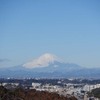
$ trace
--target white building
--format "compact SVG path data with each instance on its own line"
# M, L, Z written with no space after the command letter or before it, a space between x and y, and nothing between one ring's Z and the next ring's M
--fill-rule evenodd
M35 88L33 89L40 88L41 84L42 83L32 83L32 87Z
M85 85L83 88L84 91L92 91L93 89L100 88L100 84L95 84L97 85Z

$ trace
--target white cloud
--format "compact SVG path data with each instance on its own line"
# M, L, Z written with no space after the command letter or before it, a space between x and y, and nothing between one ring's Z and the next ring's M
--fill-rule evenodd
M47 53L41 56L36 59L34 59L34 60L27 63L23 65L24 67L29 68L33 68L42 67L46 67L50 64L48 63L53 63L55 61L59 61L58 57L54 55Z

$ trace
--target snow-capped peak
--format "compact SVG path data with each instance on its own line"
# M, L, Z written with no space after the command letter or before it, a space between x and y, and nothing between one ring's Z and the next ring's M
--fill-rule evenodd
M49 64L54 62L55 61L60 61L58 57L52 54L47 53L45 54L44 54L36 59L33 60L23 65L23 67L30 68L44 67L47 67Z

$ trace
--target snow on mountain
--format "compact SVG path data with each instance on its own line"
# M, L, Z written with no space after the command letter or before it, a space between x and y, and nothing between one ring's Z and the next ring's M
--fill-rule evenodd
M45 54L44 54L36 59L33 60L24 64L23 63L23 67L28 68L35 68L46 67L51 63L56 62L54 61L59 61L60 63L60 59L56 56L52 54L47 53Z
M57 78L61 77L65 78L76 77L84 77L88 78L88 77L92 78L94 77L98 78L100 75L100 68L88 68L82 67L79 65L72 63L66 63L64 62L56 56L48 53L45 54L39 57L38 58L26 63L25 64L13 67L5 68L0 69L0 77L18 77L16 78L20 77L18 78L28 77L49 78L55 77Z

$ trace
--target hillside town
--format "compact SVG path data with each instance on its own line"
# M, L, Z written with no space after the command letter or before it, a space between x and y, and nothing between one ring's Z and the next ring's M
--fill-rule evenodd
M79 100L100 100L99 98L95 98L94 95L89 96L88 93L97 88L100 88L100 85L99 80L94 80L93 82L93 79L90 83L87 79L88 83L83 83L79 81L82 81L82 79L68 79L66 80L70 82L65 82L66 79L24 79L19 81L19 78L18 80L14 79L4 79L3 81L3 78L1 82L0 80L0 86L2 86L6 88L7 89L15 89L19 87L20 87L26 90L31 90L35 89L37 91L45 91L51 93L56 93L62 96L62 94L65 98L67 96L68 98L73 97L73 96Z

